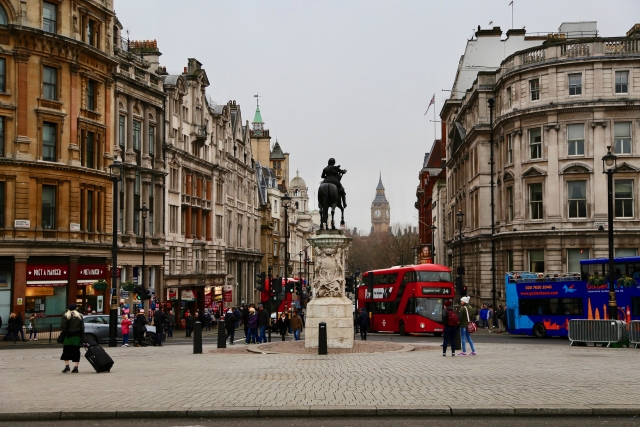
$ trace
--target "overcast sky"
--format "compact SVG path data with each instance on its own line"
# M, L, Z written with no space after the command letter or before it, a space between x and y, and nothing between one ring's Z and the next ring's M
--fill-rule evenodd
M161 63L171 75L180 73L191 56L202 62L211 83L207 93L219 104L233 99L240 103L244 120L252 121L255 110L255 94L259 92L262 116L274 144L276 136L284 151L290 153L291 179L297 169L309 188L310 199L315 197L322 169L332 155L348 172L343 179L347 195L346 225L369 232L370 226L370 208L380 172L391 207L391 221L417 225L416 188L424 154L430 150L434 139L433 109L424 114L434 92L438 114L452 86L458 62L473 31L479 25L485 28L500 26L504 33L511 27L512 11L508 0L415 1L409 0L261 1L167 0L114 0L117 16L132 39L157 39L162 56ZM606 37L623 36L640 16L640 1L636 0L514 0L514 28L526 27L527 32L555 32L562 22L597 20L600 35Z

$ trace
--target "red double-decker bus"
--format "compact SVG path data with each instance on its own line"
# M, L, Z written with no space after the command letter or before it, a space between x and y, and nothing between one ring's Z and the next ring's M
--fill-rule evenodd
M371 331L383 331L403 334L416 333L432 333L437 336L441 336L444 329L441 318L444 300L454 298L454 287L450 269L444 266L435 264L415 265L395 267L387 269L371 271L363 274L363 282L367 284L370 273L374 275L373 296L366 285L358 286L358 309L364 307L371 316Z

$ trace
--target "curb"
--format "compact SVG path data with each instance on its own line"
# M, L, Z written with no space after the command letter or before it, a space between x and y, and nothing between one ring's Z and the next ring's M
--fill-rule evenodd
M15 412L0 412L0 420L5 421L81 420L108 419L173 418L252 418L319 417L401 417L405 416L418 417L485 417L489 416L538 417L572 416L577 417L600 416L612 416L625 417L640 416L640 405L604 405L582 406L584 405L534 407L521 405L489 407L475 406L446 405L428 407L420 406L281 406L228 407L207 409L150 411L134 411L100 410L95 411L79 410L57 411Z
M384 351L374 352L344 353L335 353L332 355L366 355L370 354L393 353L399 353L410 352L415 350L415 346L409 344L396 343L403 346L398 350ZM270 350L261 350L258 346L265 344L259 344L254 347L248 346L247 348L248 352L259 354L281 354L290 355L309 356L313 355L318 356L318 354L296 353L292 353L278 352ZM327 357L331 355L331 349L328 349Z

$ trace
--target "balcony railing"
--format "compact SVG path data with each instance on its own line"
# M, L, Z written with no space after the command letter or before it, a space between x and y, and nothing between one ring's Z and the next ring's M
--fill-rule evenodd
M208 135L207 128L206 126L202 125L192 125L192 133L190 133L198 139L206 139Z

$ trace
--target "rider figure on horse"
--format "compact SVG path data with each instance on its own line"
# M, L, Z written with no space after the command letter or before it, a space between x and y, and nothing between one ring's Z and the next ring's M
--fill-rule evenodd
M325 178L324 179L323 183L332 183L337 187L342 200L342 204L343 208L347 208L346 199L346 193L340 181L343 174L347 174L347 171L340 168L340 166L335 166L335 158L330 158L328 162L328 166L324 168L322 174L321 178Z

